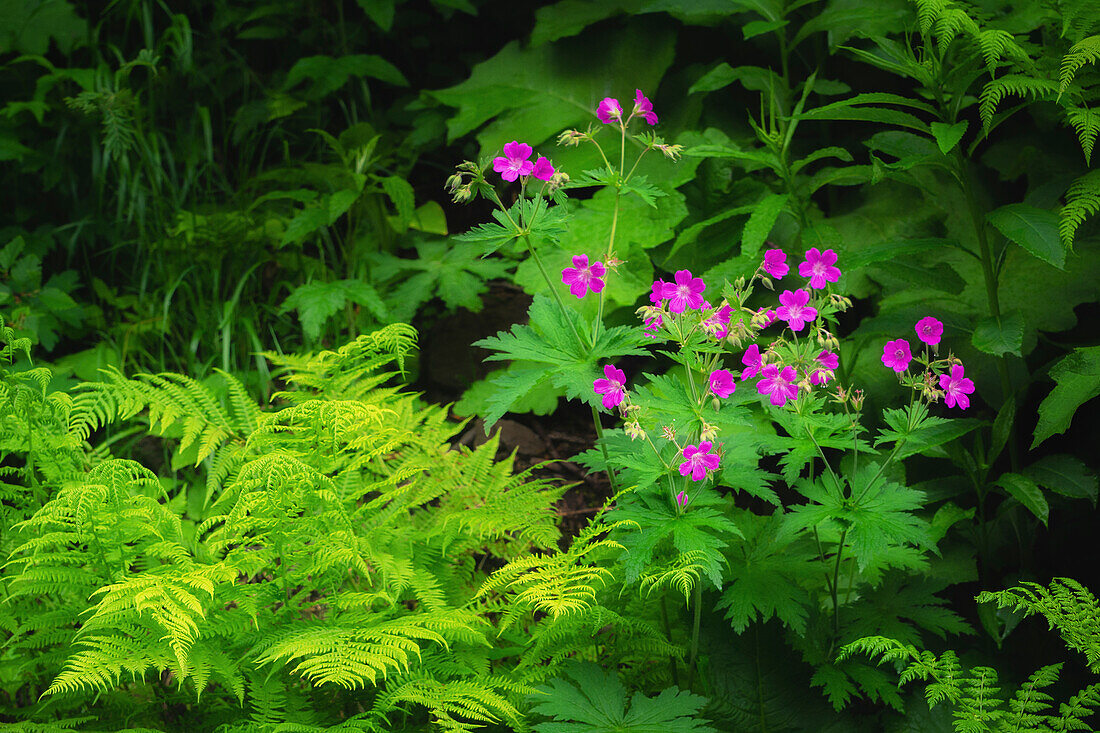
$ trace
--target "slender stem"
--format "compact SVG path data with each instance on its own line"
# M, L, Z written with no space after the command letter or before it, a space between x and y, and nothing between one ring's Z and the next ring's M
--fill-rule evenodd
M661 599L661 615L666 637L670 645L673 644L671 627L669 619L666 596L662 594ZM673 684L679 687L679 677L677 665L674 657L670 655L669 659L669 663Z
M568 324L574 335L579 347L583 350L590 346L581 335L569 314L555 284L551 279L539 255L536 247L532 244L528 235L524 235L524 239L533 258L536 264L547 283L548 287L558 306L562 314L563 318Z
M831 658L833 649L839 637L839 615L838 592L839 573L843 555L842 556L848 528L846 527L841 534L836 553L836 559L833 576L831 593L834 611L833 618L833 622L834 636L830 643L829 655Z
M694 588L693 596L694 606L692 635L690 645L690 653L688 669L688 677L687 684L690 689L693 680L697 662L701 615L701 579L697 579Z
M604 434L599 413L595 405L591 405L592 417L604 461L609 483L613 494L618 493L617 483L615 479L613 470L610 463L609 453L604 438Z

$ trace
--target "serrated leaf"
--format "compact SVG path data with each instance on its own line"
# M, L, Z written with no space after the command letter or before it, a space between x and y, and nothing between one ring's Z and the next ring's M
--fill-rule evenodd
M989 222L1001 232L1006 238L1022 247L1035 257L1059 269L1064 270L1066 252L1058 228L1058 216L1053 212L1022 203L1002 206L986 215Z
M963 120L953 124L938 122L934 122L930 124L931 131L941 152L946 155L958 144L968 127L968 120Z
M741 257L749 257L756 255L772 230L789 197L788 194L773 194L768 195L761 201L756 204L742 232L741 249Z
M990 448L987 458L987 463L992 464L1001 453L1010 435L1015 420L1016 410L1015 396L1011 396L1004 403L998 412L993 425Z
M979 322L975 328L972 337L972 345L981 351L995 356L999 356L1009 353L1020 356L1024 333L1024 321L1019 311L1011 311L1006 313L1002 313L999 318L989 317Z
M1088 468L1080 458L1064 454L1056 454L1045 457L1023 469L1022 473L1044 489L1072 498L1087 499L1095 506L1097 502L1098 492L1098 483L1097 476L1089 472Z
M782 19L784 20L766 21L751 21L742 26L742 32L744 40L748 40L753 37L767 33L784 27L789 24L790 20Z
M404 231L415 214L415 204L413 188L405 179L397 176L386 176L381 179L382 186L397 212L399 223L398 231Z
M1053 435L1062 433L1069 428L1074 414L1081 405L1100 395L1100 346L1077 348L1051 368L1050 375L1056 385L1043 400L1038 409L1039 419L1034 432L1032 446L1034 448Z
M1006 491L1046 525L1049 513L1049 506L1040 489L1035 482L1025 476L1015 473L1005 473L998 478L995 484Z

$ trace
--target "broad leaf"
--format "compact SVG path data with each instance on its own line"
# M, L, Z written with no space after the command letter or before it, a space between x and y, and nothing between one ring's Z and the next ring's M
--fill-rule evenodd
M1004 473L998 479L995 484L1003 489L1019 502L1046 525L1049 513L1049 506L1040 489L1035 482L1025 476L1015 473Z
M1041 487L1070 498L1087 499L1095 506L1097 502L1098 488L1097 476L1091 472L1080 458L1064 454L1056 454L1045 457L1023 469L1022 473Z
M980 321L975 327L972 338L972 343L974 347L986 353L998 356L1009 353L1020 357L1024 333L1024 321L1019 311L1011 311L1006 313L1002 313L999 318L988 317Z
M941 122L934 122L930 124L931 131L941 152L947 155L958 144L968 127L968 121L964 120L953 124L949 124Z
M1026 204L1016 203L1000 207L987 215L989 222L1001 232L1006 238L1022 247L1035 257L1059 269L1064 270L1066 252L1058 231L1058 217L1055 213Z
M1032 449L1053 435L1062 433L1069 428L1073 415L1079 407L1100 394L1100 346L1076 349L1056 364L1049 372L1056 385L1039 406L1039 419L1033 436Z

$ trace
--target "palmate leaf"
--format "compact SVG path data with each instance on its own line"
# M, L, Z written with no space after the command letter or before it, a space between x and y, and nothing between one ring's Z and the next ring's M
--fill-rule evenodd
M541 694L532 697L535 702L533 712L556 721L536 724L533 728L539 733L716 733L715 729L704 724L697 716L707 699L673 687L663 690L658 696L650 698L637 691L627 703L627 692L615 672L607 672L588 662L572 666L567 673L572 682L557 677L538 690Z
M1063 433L1069 428L1074 415L1079 407L1100 394L1100 346L1078 348L1051 367L1050 374L1056 385L1039 406L1039 420L1034 432L1032 449L1053 435Z
M911 566L917 558L912 555L915 548L928 549L931 544L928 523L911 512L923 506L924 493L884 479L877 465L871 463L850 477L847 495L834 473L826 473L814 482L803 480L798 487L811 502L794 507L786 517L779 537L784 538L824 524L847 529L846 540L861 570L878 570L888 566Z
M529 310L529 325L514 325L510 332L500 332L495 336L477 341L474 345L494 351L486 361L514 360L532 362L538 365L520 375L509 378L506 374L490 382L500 391L484 418L487 427L494 424L510 406L520 399L543 379L548 379L570 399L579 399L597 406L600 398L593 389L593 382L602 375L601 367L620 356L647 354L643 346L648 341L638 328L614 327L602 330L598 339L589 349L578 344L577 334L584 339L591 326L574 311L561 311L550 297L540 294L535 297Z
M747 511L739 511L735 516L735 521L745 535L744 539L732 540L730 549L726 554L729 566L729 581L716 608L727 608L726 617L735 632L740 634L758 620L765 622L774 616L795 632L803 634L806 628L807 610L811 600L801 582L819 574L820 568L812 564L816 557L811 546L791 537L782 540L778 538L783 516L778 510L769 517L760 516Z

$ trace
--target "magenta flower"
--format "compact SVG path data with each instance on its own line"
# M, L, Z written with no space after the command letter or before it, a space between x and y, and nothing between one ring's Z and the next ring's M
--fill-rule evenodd
M686 460L679 466L680 475L687 476L689 472L693 481L705 480L707 471L718 470L720 459L719 455L709 452L712 446L712 441L702 441L698 446L689 444L683 450L683 455Z
M605 408L609 409L621 403L625 397L625 373L612 365L605 365L604 370L605 378L596 379L593 384L595 393L603 395L602 403Z
M810 381L814 386L825 384L830 378L830 372L836 370L839 365L839 358L837 354L830 352L826 350L822 350L814 359L822 368L812 372L810 376Z
M781 249L769 249L765 253L763 268L768 274L777 279L781 279L789 272L789 265L786 264L786 255Z
M597 261L590 264L587 255L582 254L571 257L574 267L567 267L562 270L562 282L570 286L570 292L578 298L582 298L589 290L598 293L604 288L604 282L601 278L605 275L606 270L602 262Z
M930 316L928 316L919 320L914 327L919 340L929 345L936 346L940 342L944 327L942 322Z
M762 309L756 313L759 315L764 315L765 319L760 325L760 329L767 328L775 322L777 315L777 311L773 309Z
M799 266L799 276L810 278L809 287L816 289L824 288L827 282L838 282L841 273L839 269L834 266L837 260L837 254L831 248L821 252L816 248L812 248L806 252L806 259Z
M704 300L702 296L705 285L702 279L695 277L687 270L680 270L675 273L675 283L665 283L662 297L668 299L670 312L678 314L687 309L696 309L702 307Z
M543 156L539 156L534 165L531 173L536 179L544 181L549 181L556 172L549 160Z
M720 398L727 398L736 390L736 384L732 375L728 370L722 369L712 371L709 377L709 389L711 393Z
M669 284L659 279L653 282L651 290L650 299L651 303L655 306L661 306L665 297L664 295L665 289Z
M605 97L599 104L597 110L597 117L605 124L610 124L614 121L622 121L622 109L618 100L610 97Z
M973 382L964 376L964 366L956 364L950 367L950 374L940 374L940 387L945 391L945 402L948 407L958 407L963 410L969 407L969 399L967 395L972 394L975 388Z
M651 126L657 124L658 120L657 115L653 112L652 104L648 98L644 96L640 89L636 89L635 103L632 114L644 117L645 121Z
M753 377L759 373L763 367L762 357L758 345L752 343L748 348L742 358L742 363L747 367L742 372L741 380L743 381Z
M681 507L685 507L688 501L688 497L684 491L680 491L676 496L676 500L677 504Z
M786 321L791 329L796 332L802 330L807 322L814 320L817 316L817 310L807 305L810 298L810 292L805 290L788 291L783 292L780 296L781 307L776 310L776 316L780 319Z
M516 141L503 145L504 157L496 157L493 162L494 171L500 174L505 181L513 182L520 176L529 175L536 166L528 160L533 151L530 145Z
M770 402L776 406L783 406L788 399L797 399L799 388L795 383L797 379L797 373L793 366L783 367L782 372L776 364L766 364L762 370L762 378L757 384L758 393L770 395Z
M909 344L904 338L886 342L881 360L883 364L899 373L906 371L912 358Z

